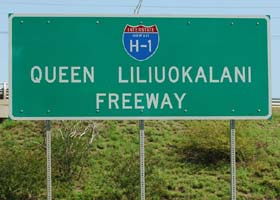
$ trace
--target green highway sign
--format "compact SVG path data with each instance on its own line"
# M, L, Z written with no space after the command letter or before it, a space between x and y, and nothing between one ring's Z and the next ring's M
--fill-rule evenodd
M9 43L10 53L9 57L10 73L10 116L14 119L32 119L36 120L59 119L268 119L271 115L270 68L270 31L269 18L264 16L112 16L76 15L48 15L12 14L9 18Z

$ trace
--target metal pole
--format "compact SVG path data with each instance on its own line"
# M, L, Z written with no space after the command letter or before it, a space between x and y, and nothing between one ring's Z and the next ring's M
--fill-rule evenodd
M236 200L236 158L235 141L235 120L230 120L230 140L231 158L231 200Z
M139 120L139 128L140 130L139 135L140 145L139 149L140 159L140 200L145 200L145 161L144 138L144 120ZM139 0L137 5L134 11L134 15L138 15L142 5L143 0Z
M145 200L145 158L144 141L144 120L139 120L139 126L140 132L139 136L140 142L140 147L139 151L140 155L140 198L141 200Z
M51 170L51 124L50 120L48 120L45 122L46 136L46 145L47 163L47 200L51 200L52 198L52 187Z

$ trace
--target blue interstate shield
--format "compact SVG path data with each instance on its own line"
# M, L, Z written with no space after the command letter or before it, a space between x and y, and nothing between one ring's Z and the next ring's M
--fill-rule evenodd
M142 25L134 26L130 25L126 25L126 26L123 33L123 44L124 48L128 55L135 59L139 61L143 61L148 59L154 55L158 47L159 43L159 34L158 29L156 25L148 26Z

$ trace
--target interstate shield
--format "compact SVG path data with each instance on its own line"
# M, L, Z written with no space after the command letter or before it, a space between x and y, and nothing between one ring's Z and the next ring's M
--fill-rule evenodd
M125 50L129 56L138 61L144 61L152 57L155 53L156 52L159 45L159 34L158 29L156 25L149 26L141 25L135 26L129 25L127 24L124 30L123 35L123 45Z

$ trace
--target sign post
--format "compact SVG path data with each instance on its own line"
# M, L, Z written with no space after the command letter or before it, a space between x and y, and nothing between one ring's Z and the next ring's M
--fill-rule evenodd
M141 200L145 200L145 152L144 145L145 145L144 141L145 137L144 132L144 120L139 120L139 125L140 135L139 133L140 147L139 151L140 153L140 198Z
M47 120L45 123L45 125L46 133L45 131L46 137L46 145L47 163L47 200L51 200L52 198L52 186L51 169L51 121Z
M231 167L231 200L236 200L236 158L235 141L235 120L230 120L230 145Z
M140 169L140 198L141 200L145 200L145 151L144 138L145 140L144 133L144 120L139 120L139 145ZM134 11L134 14L138 15L142 4L142 1L139 1ZM151 51L151 40L148 40L149 48ZM130 44L127 46L129 47L132 45ZM128 53L130 52L130 48L127 49L129 49ZM139 42L139 40L136 41ZM143 60L143 55L142 58ZM130 41L129 43L131 43ZM132 37L133 39L133 36Z

